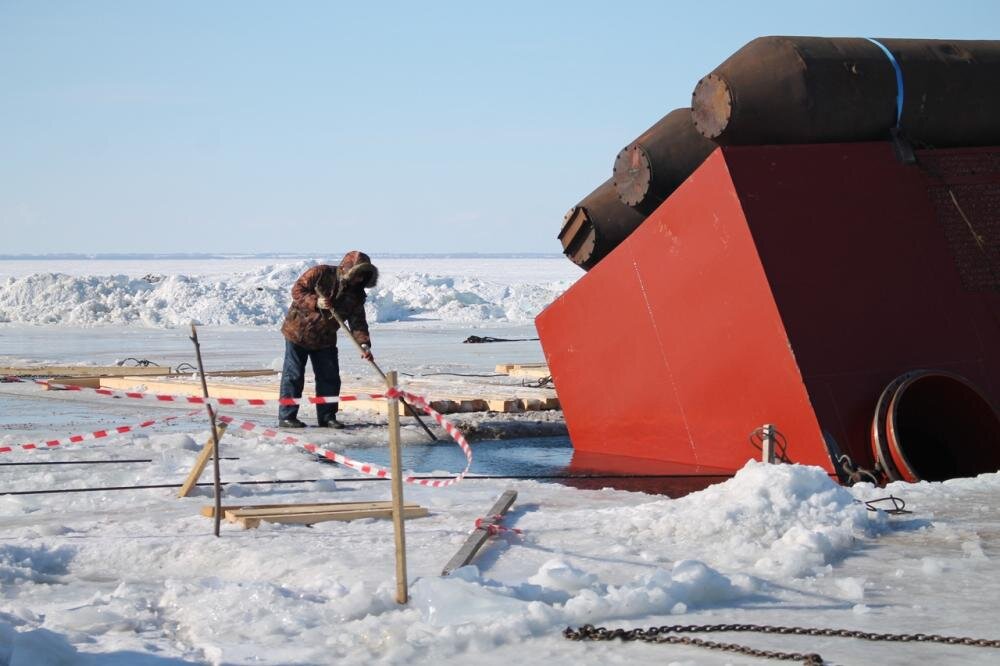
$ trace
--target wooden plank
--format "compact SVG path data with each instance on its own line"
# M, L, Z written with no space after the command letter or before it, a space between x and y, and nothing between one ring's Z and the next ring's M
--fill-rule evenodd
M494 411L505 413L516 413L530 409L560 409L558 399L551 396L552 390L533 389L529 387L510 387L502 391L484 390L484 395L449 395L440 388L426 387L413 387L414 392L429 394L432 406L442 414ZM130 390L141 384L149 393L177 395L201 395L200 383L188 380L170 380L154 377L129 377L104 377L99 379L101 387L119 390ZM262 385L230 384L219 382L207 382L211 395L236 398L275 399L279 396L278 386L272 384ZM384 412L387 403L383 400L363 400L341 401L339 409L343 411L372 411ZM385 388L346 386L342 389L344 394L381 393ZM401 416L409 415L404 405L399 403L399 412Z
M61 376L59 377L51 377L46 380L52 383L44 385L45 390L65 390L58 385L73 386L78 386L88 388L100 388L100 382L101 378L96 376L75 376L69 377Z
M204 372L206 377L248 377L271 376L279 374L279 371L268 369L244 369L242 370L217 370ZM170 378L192 378L197 379L198 375L196 371L191 372L174 372L152 373L143 373L143 376L154 376ZM129 373L127 376L138 376L133 373Z
M39 366L37 367L0 367L0 376L10 376L57 377L63 379L93 377L192 377L192 372L180 373L167 366ZM234 370L218 370L205 372L205 376L224 377L252 377L277 375L279 371L268 369L236 369Z
M147 392L201 396L202 392L200 381L171 381L148 379L136 376L129 377L110 377L101 379L101 387L120 390L127 390L138 384L145 385ZM226 397L247 398L278 398L278 390L277 386L254 386L226 384L211 382L209 386L211 395L221 395Z
M145 392L175 395L201 395L200 382L188 381L162 381L150 380L138 377L101 378L101 387L122 390L128 390L140 384L145 386ZM279 398L279 388L275 385L256 386L208 382L210 395L235 398L274 399ZM385 411L385 400L362 400L343 401L339 405L340 411ZM385 389L359 391L345 387L343 394L359 392L368 393L381 393ZM400 404L401 416L403 408Z
M288 513L278 515L235 517L234 521L246 529L258 527L261 521L288 524L312 524L330 521L348 521L366 518L392 518L393 512L392 507L368 509L343 510L324 512L302 513ZM417 506L406 506L403 510L403 517L407 519L424 517L430 514L425 507Z
M74 366L0 367L0 375L9 376L61 377L65 378L72 377L118 376L131 375L156 375L170 372L170 368L162 366L150 366L146 367L136 366L127 367L123 366Z
M458 412L460 409L460 404L458 401L450 399L437 399L428 402L432 409L442 414L450 414Z
M551 373L546 363L540 363L502 364L495 365L495 372L505 374L514 377L529 378L538 379L550 376Z
M524 403L521 399L515 398L500 398L496 399L488 399L487 403L490 411L505 413L519 413L525 411Z
M227 510L223 512L227 519L246 517L260 517L293 514L320 513L330 513L338 511L349 511L391 508L391 502L359 502L355 503L337 503L314 505L290 505L262 508L240 508ZM412 503L405 503L405 507L416 507L420 505Z
M178 492L177 497L180 498L187 497L198 481L214 451L214 447L213 438L210 436L198 456L193 467ZM218 422L216 426L217 439L221 439L228 425L224 422Z
M449 575L453 570L469 564L489 538L489 526L498 523L494 516L504 516L517 497L517 492L513 490L506 490L498 499L481 522L480 526L471 533L464 544L443 569L442 575Z
M459 404L458 412L483 412L488 411L488 401L482 398L456 398L456 400Z
M291 513L319 510L331 510L341 507L351 508L368 506L387 507L391 506L391 501L369 501L365 502L331 502L309 503L256 504L248 505L222 505L223 514L232 511L255 511L274 510ZM206 505L200 508L200 515L207 517L214 517L214 505ZM410 503L415 507L415 503Z
M510 376L524 379L540 379L550 377L551 373L547 366L546 367L538 368L515 369L510 373Z
M334 506L340 503L295 504L289 504L271 504L249 505L223 505L221 508L224 514L229 511L244 509L288 508L310 508L316 506ZM206 505L201 507L200 514L205 517L214 517L214 505Z
M280 373L279 371L270 369L246 369L242 370L224 370L208 371L204 374L208 377L245 377L272 376Z

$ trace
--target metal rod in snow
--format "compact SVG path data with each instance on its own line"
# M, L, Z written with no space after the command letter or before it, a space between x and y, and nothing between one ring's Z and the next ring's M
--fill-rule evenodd
M762 461L770 464L774 464L776 460L776 455L774 429L773 424L765 424L762 428Z
M221 484L219 460L219 439L216 424L216 415L211 405L206 402L206 408L209 416L213 448L213 461L214 477L213 482L215 502L214 533L216 537L220 537L221 507ZM196 324L191 322L191 339L195 347L198 369L202 387L203 397L208 399L209 395L206 381L199 341L197 335Z
M331 308L329 311L343 330L348 338L353 342L359 352L364 358L366 351L355 338L340 316ZM437 441L437 438L420 417L415 408L408 404L403 398L399 398L400 402L407 408L410 413L417 421L432 441ZM371 364L381 377L386 384L387 388L392 387L386 375L372 359L366 359Z

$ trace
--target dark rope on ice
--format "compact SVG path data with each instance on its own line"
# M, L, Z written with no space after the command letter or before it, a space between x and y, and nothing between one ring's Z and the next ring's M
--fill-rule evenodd
M127 486L117 486L82 488L73 488L21 491L14 491L0 492L0 496L7 495L32 495L55 494L64 494L90 492L156 489L181 488L184 484L179 483L154 484ZM303 479L301 480L267 480L223 482L221 486L236 485L254 485L293 484L317 482L324 479ZM198 482L195 486L214 486L214 482Z
M576 480L599 479L727 479L733 476L724 474L673 474L651 475L580 474L582 475L511 475L465 476L464 481L477 480ZM181 483L153 484L144 485L54 489L23 491L0 491L0 495L30 495L155 489L183 487ZM233 485L257 485L313 483L321 481L333 481L337 483L374 482L388 481L391 479L376 477L331 477L320 479L279 480L235 481L222 482L222 486ZM451 475L432 475L407 477L419 480L447 480L455 477ZM196 486L213 486L211 482L197 483Z
M502 373L483 374L467 373L439 372L415 374L413 373L399 372L400 376L415 377L446 376L468 377L483 378L512 378L510 374ZM518 384L508 382L504 383L492 382L483 384L501 386L518 386L532 388L555 388L549 384L554 383L550 374L533 381L529 381L522 378Z
M865 505L868 511L875 512L882 510L891 515L909 514L914 512L905 509L906 504L904 500L892 495L884 497L865 501L857 500L854 501ZM888 502L892 504L892 508L884 509L875 505Z
M465 343L472 343L476 344L485 343L503 342L516 341L536 341L540 338L528 338L510 339L487 336L479 336L473 335L462 341Z
M148 463L153 462L153 459L119 459L117 460L92 460L70 461L44 461L22 462L8 462L0 463L0 467L7 466L26 466L49 465L81 465L104 464L125 464ZM239 457L224 457L220 460L239 460Z
M160 367L158 363L145 359L140 359L133 357L129 357L116 362L116 365L120 367L148 367L152 366L156 367ZM130 361L135 364L132 366L127 365Z
M542 377L533 382L522 383L523 386L535 388L550 388L555 389L553 379L551 375L546 376ZM552 384L552 386L548 385Z

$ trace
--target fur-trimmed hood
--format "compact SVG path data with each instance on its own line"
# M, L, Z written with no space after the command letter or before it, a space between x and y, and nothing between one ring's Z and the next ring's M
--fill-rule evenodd
M347 253L339 264L338 273L345 282L355 276L365 274L367 277L363 285L365 289L376 287L379 275L378 269L372 264L369 256L361 251L354 250Z

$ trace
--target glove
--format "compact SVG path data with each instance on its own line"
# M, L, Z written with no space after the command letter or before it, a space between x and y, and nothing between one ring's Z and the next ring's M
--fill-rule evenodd
M330 310L330 304L329 299L324 296L317 296L317 308L321 310Z

